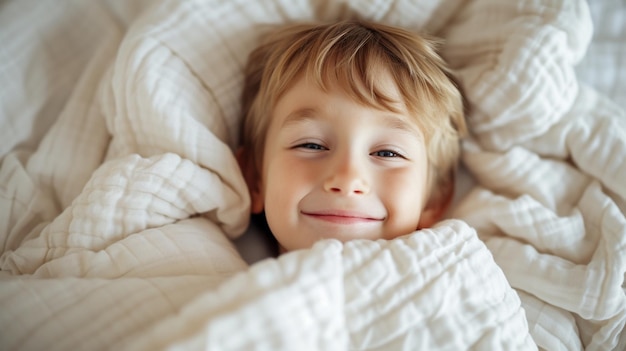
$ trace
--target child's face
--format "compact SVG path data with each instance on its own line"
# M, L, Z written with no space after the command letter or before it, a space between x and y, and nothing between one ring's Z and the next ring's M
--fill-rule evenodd
M286 92L276 105L268 132L258 193L253 196L253 208L264 208L267 220L273 234L285 250L292 250L310 247L319 239L334 238L344 241L357 238L370 239L389 239L412 232L418 228L421 214L427 195L427 177L428 165L423 135L415 124L410 122L408 112L394 83L389 78L380 82L388 95L398 101L397 106L402 113L381 110L361 104L336 87L326 92L302 78Z

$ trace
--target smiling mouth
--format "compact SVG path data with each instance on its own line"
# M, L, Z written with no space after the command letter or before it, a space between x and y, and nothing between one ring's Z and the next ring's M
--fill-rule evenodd
M350 224L369 223L373 223L382 221L384 219L370 216L366 214L356 212L346 211L323 211L321 212L300 212L304 215L311 218L319 220L336 224Z

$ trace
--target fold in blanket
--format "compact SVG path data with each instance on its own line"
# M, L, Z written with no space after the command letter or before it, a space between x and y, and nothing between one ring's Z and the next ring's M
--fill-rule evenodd
M626 117L620 108L577 81L573 66L583 57L592 29L586 2L560 0L521 2L440 0L426 4L402 1L158 1L137 17L119 16L135 6L113 0L70 6L67 12L52 11L44 1L26 17L15 16L24 5L15 1L2 7L0 26L21 34L24 47L44 33L47 51L59 45L78 53L72 66L60 50L43 56L35 49L28 51L34 60L64 73L54 76L56 107L40 114L18 105L50 106L51 91L33 89L50 77L32 74L30 101L17 94L6 102L15 126L38 125L44 117L51 129L35 143L38 149L18 148L33 143L18 133L6 136L10 148L2 154L1 179L0 344L2 349L291 349L486 349L620 349L626 346L626 297L623 286L626 267L626 161ZM318 242L314 247L247 266L230 241L246 229L249 211L249 195L232 152L238 143L239 101L244 63L265 25L295 20L332 19L348 13L445 37L442 53L452 65L467 96L472 137L463 143L464 164L478 183L453 209L454 220L389 241ZM5 57L17 57L16 46L1 47ZM26 76L33 65L16 66Z

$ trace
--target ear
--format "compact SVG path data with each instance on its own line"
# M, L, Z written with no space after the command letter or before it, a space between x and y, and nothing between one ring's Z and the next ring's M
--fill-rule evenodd
M422 212L420 218L418 225L418 229L430 228L442 219L452 201L454 193L454 180L452 180L443 187L439 193L433 195Z
M246 182L251 200L251 213L255 214L259 214L263 211L264 205L263 197L260 188L261 181L255 166L254 161L247 149L243 147L239 147L236 153L236 158L243 175Z

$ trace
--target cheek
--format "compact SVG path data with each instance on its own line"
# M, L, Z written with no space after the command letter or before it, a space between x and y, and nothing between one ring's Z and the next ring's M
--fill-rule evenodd
M424 191L424 187L417 184L418 182L413 178L407 178L403 179L399 179L393 182L388 182L383 196L387 197L386 202L395 210L404 213L419 213L423 206Z
M302 238L295 234L300 233L298 222L299 214L299 205L302 199L311 192L312 176L311 170L302 165L298 166L293 160L286 160L276 157L268 165L265 172L265 177L268 181L264 185L264 203L266 219L272 233L282 246L292 249L299 247L309 247L301 242Z
M291 212L299 210L297 207L300 200L310 191L310 187L312 172L303 165L299 165L289 158L277 156L268 161L267 167L265 171L264 198L266 212L279 212L277 217L287 217Z
M384 185L381 196L387 209L389 218L388 229L384 235L388 239L409 233L417 229L422 210L423 210L426 187L426 181L423 172L414 171L387 176Z

